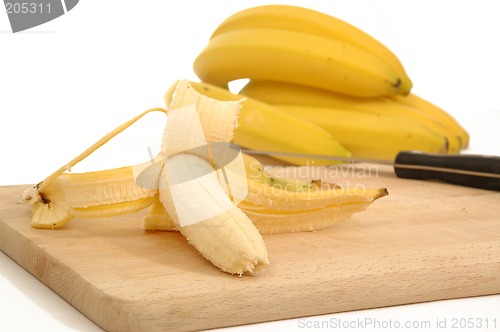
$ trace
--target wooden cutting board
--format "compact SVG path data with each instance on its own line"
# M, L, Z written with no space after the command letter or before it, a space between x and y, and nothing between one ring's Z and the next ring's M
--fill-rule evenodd
M316 232L265 236L272 265L254 275L239 277L219 272L177 233L142 231L141 219L145 212L116 218L93 220L74 220L61 230L37 230L29 227L30 213L20 199L24 186L0 186L0 249L104 329L112 331L152 331L204 329L369 308L500 293L500 193L430 182L397 179L388 168L379 167L376 175L342 174L343 181L352 180L367 186L387 186L390 195L377 201L365 211L329 229Z

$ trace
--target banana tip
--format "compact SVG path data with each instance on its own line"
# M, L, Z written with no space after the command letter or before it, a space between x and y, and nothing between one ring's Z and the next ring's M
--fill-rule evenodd
M389 194L389 193L387 189L388 188L381 188L377 191L379 192L374 196L373 200L376 200L382 197L390 195Z

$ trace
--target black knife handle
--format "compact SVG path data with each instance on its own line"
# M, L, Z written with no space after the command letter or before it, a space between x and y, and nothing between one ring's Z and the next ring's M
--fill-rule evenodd
M465 186L500 191L500 157L496 156L474 155L450 155L432 154L413 151L402 151L397 155L394 165L394 169L397 176L401 178L420 179L424 180L429 179L440 180L449 183Z

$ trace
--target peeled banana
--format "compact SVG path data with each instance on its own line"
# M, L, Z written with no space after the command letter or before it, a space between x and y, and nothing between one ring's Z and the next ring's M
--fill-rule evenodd
M70 168L89 155L96 149L152 110L167 112L162 109L149 110L114 130L69 163L23 194L24 201L32 208L32 226L39 228L59 228L74 217L97 217L112 216L136 211L152 205L150 212L145 219L145 229L179 230L206 258L223 271L239 275L256 270L269 264L267 251L261 234L314 230L328 227L358 211L362 211L376 199L387 194L386 189L353 190L336 186L326 190L318 181L277 178L266 173L262 164L248 156L243 156L244 179L235 183L226 183L212 153L218 142L229 142L237 125L238 112L244 100L229 102L218 101L200 94L186 81L180 81L177 85L168 109L168 121L164 133L161 153L149 163L103 171L78 174L66 173ZM247 188L247 195L237 202L233 194L238 187ZM192 153L193 148L207 150L206 157Z

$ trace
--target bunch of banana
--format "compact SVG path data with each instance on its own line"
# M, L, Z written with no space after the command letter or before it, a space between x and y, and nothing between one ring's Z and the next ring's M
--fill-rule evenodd
M397 57L381 43L355 27L337 18L305 8L283 5L270 5L246 9L231 16L221 23L214 32L207 46L203 49L194 62L194 71L202 81L223 87L233 80L244 78L290 82L328 90L359 97L372 97L386 95L408 94L413 85Z
M410 92L412 83L398 58L385 46L367 34L342 20L310 9L284 5L270 5L250 8L236 13L225 20L215 29L208 44L194 61L194 70L203 82L227 88L229 82L236 79L246 78L251 80L238 94L251 98L252 105L246 114L259 112L264 106L254 101L260 101L290 115L300 118L302 122L316 125L324 129L354 157L393 160L401 150L417 150L433 153L457 153L468 146L469 135L454 118L443 110ZM237 130L235 140L241 139L241 145L259 150L290 151L276 142L294 134L284 128L271 127L273 137L262 137L264 145L244 141L247 126L244 122L240 134ZM316 154L313 144L309 149L296 149L292 152ZM346 154L334 153L320 148L323 154L342 156ZM274 124L278 119L262 118ZM216 98L225 98L224 93L218 92Z
M434 153L457 153L468 145L469 135L456 120L443 110L413 94L406 96L367 98L356 98L328 91L290 83L267 81L251 81L239 92L243 95L248 96L270 104L290 114L300 117L305 121L314 123L324 128L336 138L354 157L392 160L400 150L417 150Z
M152 206L144 224L146 229L179 231L209 260L223 271L234 274L241 274L254 271L269 264L267 249L261 234L267 234L316 230L331 226L357 212L363 210L375 200L388 194L386 189L366 189L362 191L347 187L326 188L320 181L279 178L268 175L261 164L255 159L245 155L242 160L246 174L243 180L229 185L217 167L213 152L218 143L226 143L232 140L240 109L246 101L221 102L199 93L186 81L181 81L176 85L168 111L158 108L149 110L118 127L81 154L22 195L25 201L31 207L33 228L59 228L75 217L84 218L109 217L137 211ZM141 117L152 111L167 112L168 120L163 134L162 150L156 158L149 163L96 172L74 174L66 172L102 145L134 123ZM248 189L245 197L237 203L232 194L237 187L244 187ZM196 149L206 150L206 156L194 153ZM198 176L189 178L192 174L201 171L206 172Z

